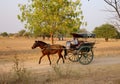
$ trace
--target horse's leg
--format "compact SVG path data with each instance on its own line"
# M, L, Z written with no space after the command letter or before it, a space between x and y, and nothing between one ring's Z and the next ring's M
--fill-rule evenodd
M64 63L65 63L64 59L62 53L61 55L62 51L60 54L60 58L62 58L63 62Z
M45 56L44 54L40 57L39 61L39 65L41 63L41 59Z
M58 53L59 57L57 61L57 65L60 59L61 57L62 59L64 64L64 62L65 62L63 57L61 53L62 53L62 51Z
M58 60L57 61L57 65L61 57L59 56Z
M60 53L60 57L62 58L63 62L64 63L65 63L62 53L63 49ZM66 58L65 57L65 59L66 59Z
M51 66L51 64L50 55L47 55L48 59L50 63Z
M64 59L62 54L61 53L61 57L63 61L63 63L65 63Z

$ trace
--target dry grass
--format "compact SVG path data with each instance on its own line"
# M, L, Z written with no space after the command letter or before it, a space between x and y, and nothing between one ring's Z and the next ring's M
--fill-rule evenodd
M94 64L95 62L92 64L85 66L82 65L78 63L73 63L67 60L66 59L66 64L62 64L62 61L60 61L59 65L55 65L55 64L57 60L58 56L54 55L51 58L53 66L48 66L49 62L46 56L42 60L42 61L41 65L38 64L38 60L41 54L41 52L39 48L32 50L31 47L35 40L41 40L40 38L36 39L30 38L32 39L22 38L0 38L0 71L1 69L0 76L0 84L9 84L16 80L15 76L13 74L17 71L13 71L13 67L15 63L14 60L15 58L13 57L17 56L17 57L23 65L25 68L25 72L20 72L25 80L27 80L27 82L24 82L23 80L22 84L45 84L69 84L67 83L74 84L72 83L79 84L120 84L120 67L119 63L117 64L105 64L104 66L104 63L101 65ZM110 42L104 42L104 40L102 39L96 39L96 42L94 50L95 58L99 58L120 57L120 40L110 40ZM66 40L70 40L69 38L67 39L65 39L65 41L55 41L56 45L57 44L65 45L65 44ZM30 72L29 75L29 80L28 82L28 78L24 78L25 74L27 73ZM14 84L21 84L20 82L14 82ZM50 43L50 41L46 40L47 43ZM90 41L95 41L92 39L90 39ZM20 67L20 68L24 69L24 68Z
M120 40L110 40L109 42L105 42L101 40L98 40L95 45L95 50L94 48L95 56L119 56L120 54Z

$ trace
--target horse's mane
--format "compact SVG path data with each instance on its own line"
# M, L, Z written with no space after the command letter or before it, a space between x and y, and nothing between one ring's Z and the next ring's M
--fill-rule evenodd
M42 41L37 41L40 43L44 45L48 45L48 44Z

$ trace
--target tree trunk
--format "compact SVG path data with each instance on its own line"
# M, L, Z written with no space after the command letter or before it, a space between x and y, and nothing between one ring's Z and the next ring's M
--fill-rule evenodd
M108 38L105 38L105 41L108 42Z
M49 34L51 35L51 44L55 44L54 43L53 33Z
M43 40L45 40L45 36L44 35L42 36Z

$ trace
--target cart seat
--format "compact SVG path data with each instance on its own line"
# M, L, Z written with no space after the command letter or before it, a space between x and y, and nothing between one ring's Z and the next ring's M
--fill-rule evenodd
M92 46L96 43L92 42L84 42L84 43L80 45L82 46Z
M85 47L84 46L93 48L93 47L95 43L93 42L84 42L82 43L77 46L76 47L75 49L77 50L81 48L81 47Z

